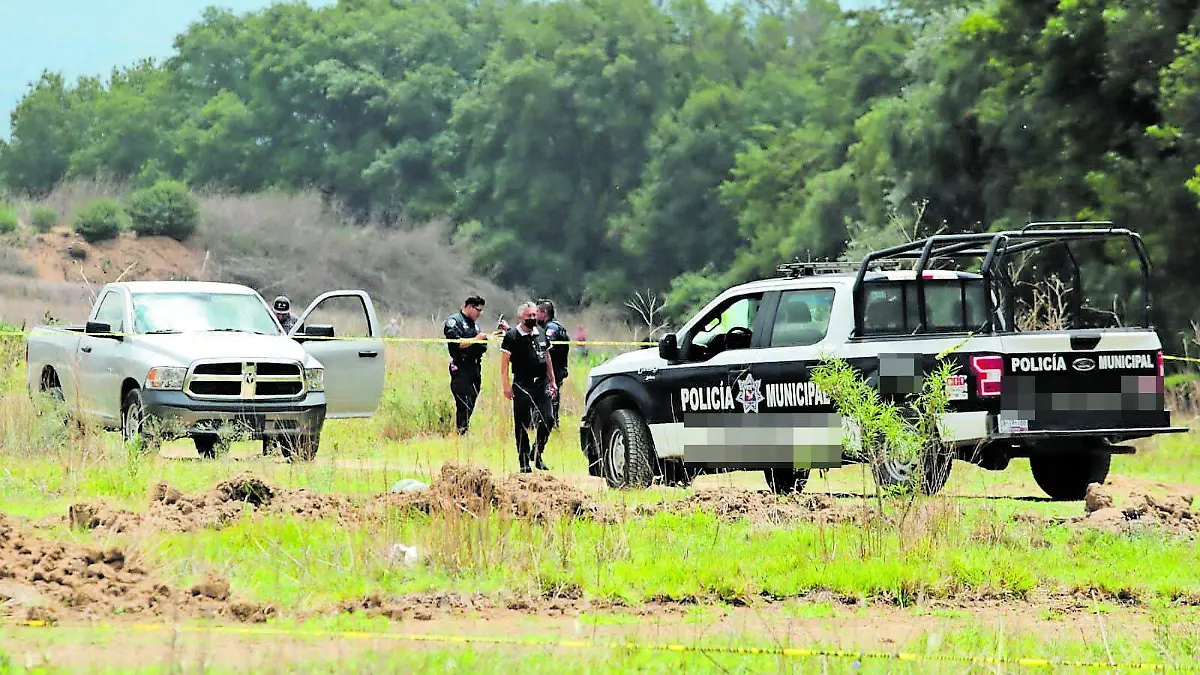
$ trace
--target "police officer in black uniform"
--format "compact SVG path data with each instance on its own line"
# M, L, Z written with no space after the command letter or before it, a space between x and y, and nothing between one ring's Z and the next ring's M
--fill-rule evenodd
M467 432L481 386L481 360L487 348L486 342L487 336L477 328L476 322L481 316L485 303L483 297L471 296L465 300L461 311L448 317L444 326L444 335L449 340L457 340L446 343L451 360L449 365L450 389L455 401L457 431L461 436ZM507 326L501 321L501 329Z
M513 402L514 427L521 473L529 473L531 459L538 470L549 470L541 458L553 424L551 398L558 395L552 359L549 353L550 345L543 330L537 325L537 309L535 303L527 302L518 307L519 325L507 331L501 346L501 374L505 397ZM530 426L536 429L535 447L531 450L527 430ZM510 363L512 368L512 380L510 385L509 374Z
M557 428L559 419L562 387L564 382L568 375L568 365L569 335L567 329L555 320L555 308L553 302L548 299L539 299L537 303L537 311L538 321L551 345L549 351L554 367L554 372L557 389L556 395L552 399L553 418L552 426Z

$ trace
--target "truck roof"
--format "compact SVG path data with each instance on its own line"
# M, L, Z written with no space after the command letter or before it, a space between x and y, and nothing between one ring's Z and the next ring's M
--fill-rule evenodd
M739 291L766 291L818 287L825 285L839 285L853 284L856 273L830 273L796 277L780 277L753 281L732 287ZM911 280L915 278L915 270L888 270L886 271L871 271L866 274L864 281L898 280ZM981 275L969 272L950 270L925 270L922 275L924 279L981 279Z
M108 284L113 287L124 287L132 294L175 293L215 293L245 295L254 295L256 291L243 285L219 282L191 281L132 281Z

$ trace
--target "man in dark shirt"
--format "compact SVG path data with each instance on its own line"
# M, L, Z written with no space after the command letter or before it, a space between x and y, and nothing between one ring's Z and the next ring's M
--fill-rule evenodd
M568 364L569 336L567 330L555 318L555 308L553 302L548 299L540 299L537 304L538 316L538 323L543 329L547 339L551 344L549 351L554 365L555 382L557 387L557 393L552 399L553 418L552 427L558 427L560 412L561 395L563 384L568 375Z
M448 339L447 346L451 361L449 365L450 387L456 405L456 429L461 436L467 432L481 386L481 360L487 348L487 335L479 330L476 324L486 303L480 296L471 296L466 299L460 312L448 317L444 325L444 335ZM507 327L501 321L501 328Z
M280 295L275 298L273 302L273 309L276 317L285 333L288 333L296 323L297 317L289 311L291 310L290 300L285 296Z
M505 397L513 402L514 427L521 473L529 473L531 459L538 470L548 470L541 457L549 437L553 421L551 398L557 394L553 363L549 353L549 342L537 324L537 307L528 301L520 306L517 313L520 323L506 333L501 346L501 374ZM527 431L531 427L536 428L536 443L532 452ZM510 363L512 370L511 384L509 377Z

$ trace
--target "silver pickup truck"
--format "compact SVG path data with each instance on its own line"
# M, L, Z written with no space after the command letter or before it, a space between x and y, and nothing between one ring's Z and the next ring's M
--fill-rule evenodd
M250 288L235 284L181 281L111 283L103 287L85 326L36 326L27 343L27 383L31 394L46 394L65 407L70 418L120 432L126 441L139 437L150 449L171 438L192 437L201 456L212 457L232 439L262 440L265 454L277 450L287 458L310 459L316 454L325 418L372 417L383 394L386 360L376 312L368 293L361 291L333 291L317 297L286 334L262 297Z

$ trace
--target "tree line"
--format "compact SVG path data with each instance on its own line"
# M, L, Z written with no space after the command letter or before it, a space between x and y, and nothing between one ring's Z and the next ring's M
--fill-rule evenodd
M891 0L873 10L843 11L833 0L748 0L716 12L702 0L342 0L321 10L286 2L246 15L211 8L175 40L173 57L119 69L106 80L43 74L12 113L12 140L0 146L0 185L38 196L65 179L102 173L147 186L163 179L240 192L314 187L358 216L395 225L447 216L474 253L477 268L503 284L527 287L569 302L615 302L646 288L664 294L677 317L726 285L766 274L792 257L835 258L896 237L888 224L923 212L911 235L1018 227L1031 219L1109 219L1142 232L1155 264L1156 319L1168 340L1177 340L1196 313L1187 301L1200 289L1200 238L1188 233L1200 217L1200 0ZM1104 261L1089 289L1106 306L1132 272L1135 259L1127 255Z

